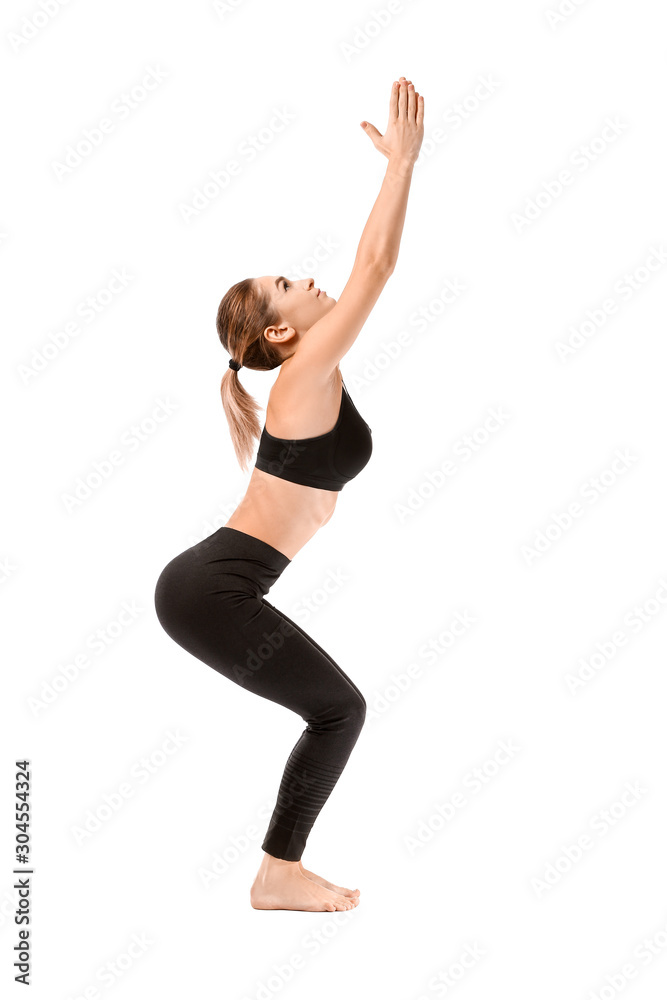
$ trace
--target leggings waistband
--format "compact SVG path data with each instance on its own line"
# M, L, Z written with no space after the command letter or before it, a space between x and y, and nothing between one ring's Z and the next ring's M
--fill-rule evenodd
M292 560L273 546L261 539L235 528L224 526L189 549L189 558L200 565L204 564L215 573L220 582L224 576L227 582L249 581L250 589L258 596L266 594Z
M259 556L263 556L272 565L283 570L292 560L279 550L264 540L235 528L224 526L202 541L219 540L224 540L226 545L234 548L238 546L238 552L256 552Z

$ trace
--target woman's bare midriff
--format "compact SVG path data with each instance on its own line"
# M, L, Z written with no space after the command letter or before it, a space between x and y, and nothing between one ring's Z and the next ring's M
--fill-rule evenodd
M284 480L254 467L244 497L225 525L255 536L271 545L291 560L298 552L332 516L339 493ZM329 379L330 399L323 400L320 392L309 399L304 386L297 393L294 386L287 387L283 374L288 372L291 359L287 359L283 364L269 396L267 412L271 432L280 437L308 437L324 433L335 425L341 403L342 377L337 366ZM282 424L277 424L272 413L272 400L276 401L278 414L282 413Z
M255 467L253 471L244 497L225 525L255 536L271 545L291 560L298 552L332 516L339 493L290 482L271 475Z

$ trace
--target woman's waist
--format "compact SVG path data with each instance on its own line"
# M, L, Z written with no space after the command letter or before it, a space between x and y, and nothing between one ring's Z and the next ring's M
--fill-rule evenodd
M274 479L275 483L266 483L254 475L244 497L227 522L227 526L239 529L262 539L292 559L303 545L331 518L337 502L338 492L315 489L288 482L266 474L266 479Z
M297 520L316 529L331 517L339 495L338 491L304 485L285 480L255 468L247 487L246 493L238 508L252 509L258 513L281 519L285 523L291 520Z

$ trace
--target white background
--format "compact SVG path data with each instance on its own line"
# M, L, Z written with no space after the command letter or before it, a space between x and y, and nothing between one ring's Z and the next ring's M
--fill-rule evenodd
M114 997L422 997L659 998L667 983L666 826L664 682L667 588L665 433L665 57L656 3L564 3L509 2L297 3L76 2L49 7L13 0L3 5L1 218L3 463L2 578L4 749L0 899L3 981L13 979L14 760L32 760L32 997ZM365 118L385 131L391 82L403 73L425 97L425 139L415 170L397 267L358 340L340 364L350 393L373 430L373 460L341 494L335 516L298 555L268 596L331 653L366 695L370 713L351 760L313 829L303 860L313 871L363 893L351 914L254 911L248 897L285 760L304 727L297 715L246 693L182 650L161 629L153 609L154 581L169 559L228 520L249 478L236 463L218 393L228 358L214 331L217 305L230 284L252 275L308 276L338 298L387 166L358 123ZM231 158L243 168L187 222L182 209ZM71 508L65 497L118 447L125 461ZM114 129L59 178L56 165L106 116ZM124 117L112 110L152 70L162 79ZM242 381L263 406L275 375L242 370ZM128 781L133 794L105 814L104 801ZM294 116L281 133L266 132L276 108ZM132 277L118 294L104 297L114 269ZM77 311L88 295L102 305L91 323ZM176 753L158 753L171 731L186 738ZM252 161L239 151L260 133L265 143ZM203 883L217 855L229 858L227 870ZM97 810L105 819L83 839L76 834ZM134 450L122 443L142 421L144 441ZM460 636L449 631L457 614L475 619ZM173 407L167 420L149 420L160 399ZM98 628L109 637L103 653L89 646ZM142 783L136 769L152 756L154 773ZM336 245L316 265L313 251L328 240ZM459 447L467 433L477 444L469 460ZM494 764L501 740L518 749ZM593 663L575 692L565 682ZM450 459L457 471L428 486ZM447 282L466 289L444 304ZM577 327L580 345L559 355ZM150 943L131 957L133 935ZM507 416L483 429L492 408Z

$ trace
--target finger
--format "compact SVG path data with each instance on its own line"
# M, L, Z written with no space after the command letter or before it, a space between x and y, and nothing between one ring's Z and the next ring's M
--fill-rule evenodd
M416 123L418 127L423 127L424 113L424 97L419 94L417 104Z
M399 85L397 81L393 81L389 107L389 114L390 120L398 118L398 103Z
M403 118L406 116L407 104L407 86L404 80L402 80L399 87L398 110L398 114L399 118Z
M408 100L407 117L410 122L414 122L416 114L416 103L415 90L413 85L409 84L407 88Z
M366 122L364 130L371 140L375 146L377 141L383 137L382 135L372 123Z

